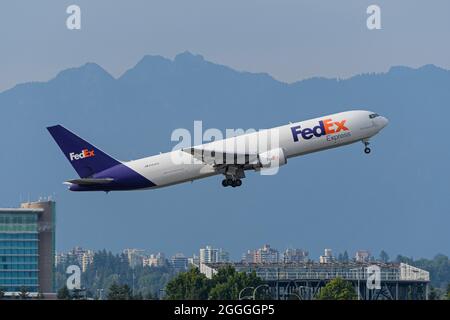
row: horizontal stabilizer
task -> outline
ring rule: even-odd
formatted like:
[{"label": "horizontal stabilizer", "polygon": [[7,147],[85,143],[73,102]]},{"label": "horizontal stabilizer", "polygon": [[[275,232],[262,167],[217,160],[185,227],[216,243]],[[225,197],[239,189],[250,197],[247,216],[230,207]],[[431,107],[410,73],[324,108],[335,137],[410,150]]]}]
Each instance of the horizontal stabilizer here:
[{"label": "horizontal stabilizer", "polygon": [[99,179],[91,178],[84,178],[82,179],[75,179],[67,181],[67,183],[81,185],[91,185],[106,184],[110,183],[115,180],[111,178],[103,178]]}]

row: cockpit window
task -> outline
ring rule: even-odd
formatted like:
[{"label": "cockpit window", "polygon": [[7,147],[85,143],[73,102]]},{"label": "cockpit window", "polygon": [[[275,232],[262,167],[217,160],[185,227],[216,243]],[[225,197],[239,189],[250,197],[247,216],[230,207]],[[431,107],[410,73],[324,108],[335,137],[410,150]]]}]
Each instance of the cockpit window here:
[{"label": "cockpit window", "polygon": [[375,113],[371,114],[370,113],[369,118],[372,119],[378,117],[379,115]]}]

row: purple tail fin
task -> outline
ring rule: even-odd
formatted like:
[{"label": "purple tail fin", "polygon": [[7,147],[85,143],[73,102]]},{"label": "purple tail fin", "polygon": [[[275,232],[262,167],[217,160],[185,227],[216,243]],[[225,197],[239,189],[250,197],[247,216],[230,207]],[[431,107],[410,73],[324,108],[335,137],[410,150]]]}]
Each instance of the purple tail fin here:
[{"label": "purple tail fin", "polygon": [[84,140],[62,126],[60,125],[46,127],[63,152],[64,154],[81,178],[86,178],[119,164],[121,163],[105,153],[88,142]]}]

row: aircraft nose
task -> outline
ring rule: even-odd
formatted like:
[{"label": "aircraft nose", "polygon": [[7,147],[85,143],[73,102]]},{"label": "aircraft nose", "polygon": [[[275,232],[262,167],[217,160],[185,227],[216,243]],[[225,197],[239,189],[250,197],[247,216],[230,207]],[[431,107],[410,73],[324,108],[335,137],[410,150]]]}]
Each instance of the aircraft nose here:
[{"label": "aircraft nose", "polygon": [[382,116],[380,116],[373,119],[376,121],[374,121],[377,126],[381,129],[387,126],[389,122],[388,119]]}]

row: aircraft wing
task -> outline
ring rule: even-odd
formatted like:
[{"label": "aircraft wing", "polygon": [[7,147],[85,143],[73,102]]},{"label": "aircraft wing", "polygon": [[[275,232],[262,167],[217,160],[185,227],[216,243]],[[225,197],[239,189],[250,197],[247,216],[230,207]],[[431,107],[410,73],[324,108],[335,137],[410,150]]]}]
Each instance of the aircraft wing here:
[{"label": "aircraft wing", "polygon": [[227,164],[240,164],[244,165],[253,163],[257,163],[258,159],[258,153],[231,153],[224,151],[218,150],[220,151],[200,148],[191,147],[182,149],[183,151],[190,154],[195,158],[207,164],[213,165],[217,166]]},{"label": "aircraft wing", "polygon": [[72,184],[83,185],[92,185],[103,184],[107,184],[115,180],[111,178],[103,178],[99,179],[91,178],[82,178],[80,179],[75,179],[66,181],[66,183]]}]

